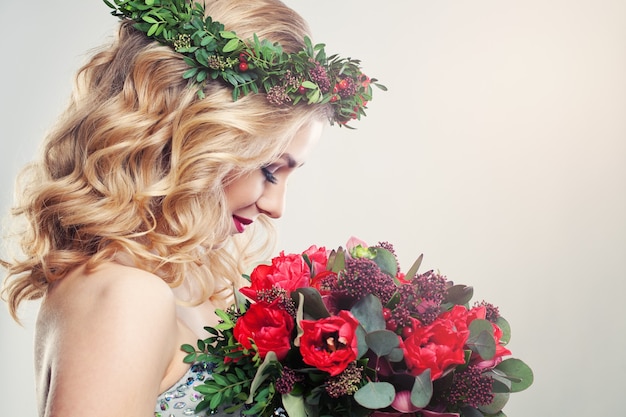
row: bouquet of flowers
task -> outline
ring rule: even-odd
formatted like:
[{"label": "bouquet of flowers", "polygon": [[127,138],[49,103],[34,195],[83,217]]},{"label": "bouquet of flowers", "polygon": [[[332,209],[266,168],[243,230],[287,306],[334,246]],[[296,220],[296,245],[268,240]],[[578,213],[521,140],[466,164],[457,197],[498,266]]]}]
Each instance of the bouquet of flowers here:
[{"label": "bouquet of flowers", "polygon": [[468,305],[473,295],[472,287],[452,283],[436,271],[418,272],[422,255],[405,274],[401,272],[392,245],[384,242],[372,247],[353,237],[345,248],[330,251],[313,246],[300,254],[281,254],[268,265],[258,265],[249,276],[251,286],[239,290],[244,296],[226,311],[218,311],[220,324],[205,328],[211,335],[194,346],[184,345],[187,362],[207,362],[213,367],[213,376],[196,388],[204,397],[196,410],[215,410],[227,404],[225,412],[239,411],[243,415],[271,416],[285,410],[290,417],[353,416],[504,417],[503,408],[510,394],[526,389],[533,381],[532,371],[523,361],[509,357],[512,353],[505,347],[510,338],[510,327],[494,305],[484,302]]}]

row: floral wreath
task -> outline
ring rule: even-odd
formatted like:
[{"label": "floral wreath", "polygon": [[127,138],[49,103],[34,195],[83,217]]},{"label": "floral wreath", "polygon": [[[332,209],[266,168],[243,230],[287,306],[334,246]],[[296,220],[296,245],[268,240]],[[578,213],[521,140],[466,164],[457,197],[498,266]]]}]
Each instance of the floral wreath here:
[{"label": "floral wreath", "polygon": [[210,80],[220,79],[233,87],[232,97],[234,101],[250,93],[264,93],[270,103],[276,105],[305,103],[310,104],[331,104],[333,111],[331,125],[335,120],[341,125],[365,115],[366,104],[372,97],[371,83],[383,90],[387,88],[361,72],[359,59],[341,58],[336,55],[327,56],[323,44],[313,45],[308,37],[304,38],[305,48],[295,53],[285,53],[280,44],[260,39],[254,34],[252,41],[244,41],[232,31],[224,30],[224,25],[205,16],[203,5],[195,2],[191,4],[184,0],[103,0],[111,9],[114,16],[135,21],[134,27],[156,41],[171,47],[182,56],[189,68],[182,76],[198,85],[198,98],[204,98],[203,86]]}]

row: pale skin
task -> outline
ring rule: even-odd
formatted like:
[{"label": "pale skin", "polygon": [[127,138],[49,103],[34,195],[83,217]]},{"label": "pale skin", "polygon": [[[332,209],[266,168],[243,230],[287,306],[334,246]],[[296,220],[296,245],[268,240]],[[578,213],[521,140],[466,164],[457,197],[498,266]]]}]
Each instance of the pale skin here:
[{"label": "pale skin", "polygon": [[[153,417],[157,397],[177,382],[187,371],[180,346],[206,337],[204,326],[215,324],[214,306],[209,300],[195,307],[181,307],[176,304],[176,290],[171,288],[160,278],[135,266],[122,256],[99,266],[88,274],[83,266],[78,266],[62,279],[51,285],[42,303],[36,326],[35,343],[35,364],[38,408],[41,417]],[[255,220],[261,213],[273,218],[281,217],[284,209],[287,178],[304,162],[321,135],[323,123],[317,121],[305,126],[296,134],[283,155],[267,167],[276,182],[267,181],[267,172],[256,171],[236,180],[226,188],[228,208],[233,216],[233,233],[241,232],[240,218]]]}]

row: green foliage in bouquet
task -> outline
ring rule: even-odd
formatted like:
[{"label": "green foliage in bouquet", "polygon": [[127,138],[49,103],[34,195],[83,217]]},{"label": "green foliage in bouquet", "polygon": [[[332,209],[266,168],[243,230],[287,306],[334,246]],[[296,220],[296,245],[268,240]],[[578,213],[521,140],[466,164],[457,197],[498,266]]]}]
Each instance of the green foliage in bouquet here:
[{"label": "green foliage in bouquet", "polygon": [[211,337],[198,341],[197,348],[186,344],[187,362],[205,361],[215,364],[213,377],[196,389],[206,397],[197,408],[214,410],[226,404],[226,411],[240,410],[245,415],[271,416],[276,409],[284,408],[290,417],[357,416],[389,417],[402,416],[443,417],[506,417],[502,410],[511,394],[528,388],[533,382],[533,372],[522,360],[508,357],[511,353],[506,347],[511,335],[511,328],[494,305],[483,302],[470,307],[474,289],[464,285],[456,285],[434,271],[418,273],[421,255],[405,275],[400,271],[392,246],[386,242],[369,248],[364,242],[350,243],[347,248],[330,251],[313,246],[301,254],[281,255],[273,259],[271,265],[260,265],[250,274],[251,286],[240,290],[246,297],[227,310],[218,312],[221,321],[217,326],[206,328]]}]

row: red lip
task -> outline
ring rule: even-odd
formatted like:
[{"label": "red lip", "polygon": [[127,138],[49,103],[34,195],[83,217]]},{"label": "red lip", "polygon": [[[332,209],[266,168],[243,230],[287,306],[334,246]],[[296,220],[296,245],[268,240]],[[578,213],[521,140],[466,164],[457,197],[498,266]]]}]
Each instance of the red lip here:
[{"label": "red lip", "polygon": [[250,224],[254,221],[253,220],[235,215],[233,213],[232,217],[234,221],[235,226],[238,232],[241,233],[245,230],[245,226]]}]

